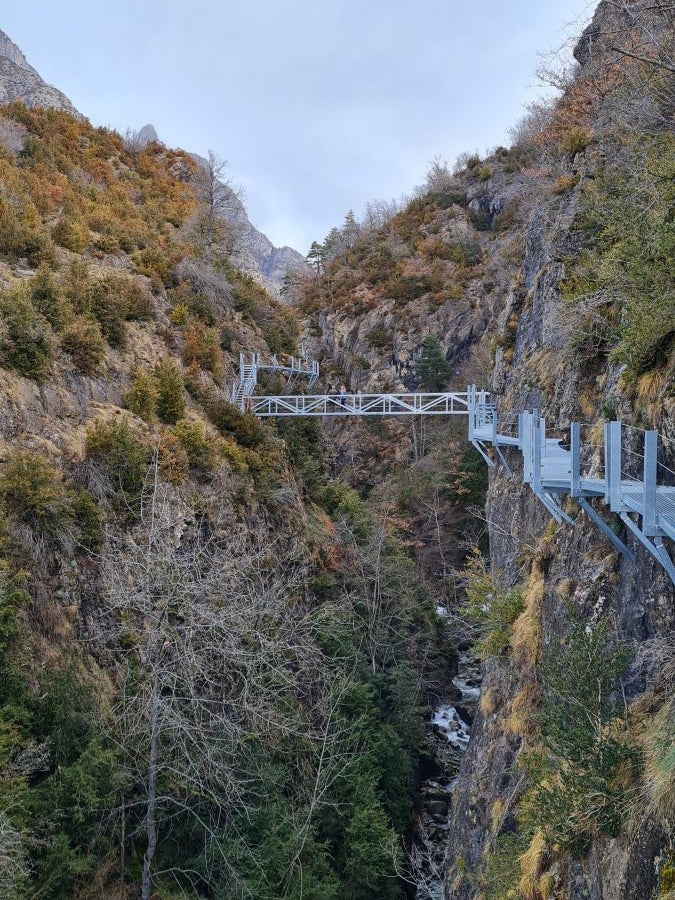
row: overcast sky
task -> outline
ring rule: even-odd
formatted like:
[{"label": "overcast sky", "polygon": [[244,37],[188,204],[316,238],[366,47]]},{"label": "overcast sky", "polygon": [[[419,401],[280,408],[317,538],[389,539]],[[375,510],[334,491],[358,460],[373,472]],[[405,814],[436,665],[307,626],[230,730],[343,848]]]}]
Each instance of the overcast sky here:
[{"label": "overcast sky", "polygon": [[113,3],[100,0],[0,0],[1,26],[42,76],[67,94],[78,109],[94,123],[124,130],[152,122],[163,142],[205,155],[210,148],[229,161],[232,180],[243,186],[250,219],[278,245],[290,244],[305,253],[312,239],[321,239],[352,207],[358,216],[368,199],[398,197],[422,182],[428,161],[438,154],[452,160],[463,150],[485,149],[506,142],[508,129],[521,115],[524,104],[538,94],[534,76],[540,53],[559,47],[588,18],[589,0],[325,0],[189,0],[117,0]]}]

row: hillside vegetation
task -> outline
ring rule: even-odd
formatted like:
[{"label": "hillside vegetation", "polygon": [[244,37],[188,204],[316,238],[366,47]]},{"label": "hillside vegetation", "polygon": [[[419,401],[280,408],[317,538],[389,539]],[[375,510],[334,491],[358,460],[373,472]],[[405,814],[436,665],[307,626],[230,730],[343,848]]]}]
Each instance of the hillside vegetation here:
[{"label": "hillside vegetation", "polygon": [[0,361],[3,373],[0,486],[2,563],[0,571],[0,894],[4,897],[190,896],[357,898],[402,896],[403,837],[410,831],[416,774],[423,755],[418,660],[435,647],[430,598],[415,576],[406,525],[335,478],[320,429],[311,424],[275,429],[243,414],[226,400],[240,349],[272,353],[297,353],[297,319],[236,266],[225,228],[205,202],[204,176],[188,156],[156,144],[133,150],[117,135],[60,112],[13,105],[2,109],[3,133],[12,137],[0,154]]}]

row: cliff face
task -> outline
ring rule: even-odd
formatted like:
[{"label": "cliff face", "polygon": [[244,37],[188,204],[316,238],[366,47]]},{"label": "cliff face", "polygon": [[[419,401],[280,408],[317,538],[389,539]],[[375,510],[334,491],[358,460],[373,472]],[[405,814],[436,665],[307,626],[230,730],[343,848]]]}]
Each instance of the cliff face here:
[{"label": "cliff face", "polygon": [[[482,699],[455,799],[449,842],[448,898],[507,896],[610,899],[668,896],[673,833],[671,815],[651,799],[644,768],[623,793],[615,784],[569,784],[589,762],[580,751],[568,761],[545,721],[554,705],[551,685],[558,682],[545,666],[561,645],[574,653],[574,621],[580,619],[588,630],[612,630],[611,643],[625,647],[625,667],[612,687],[614,702],[623,704],[622,740],[635,751],[638,769],[654,757],[655,734],[672,747],[672,630],[675,623],[674,593],[670,579],[638,542],[626,537],[637,558],[635,564],[616,554],[584,517],[575,516],[575,527],[555,526],[519,478],[491,469],[486,509],[494,583],[501,590],[524,583],[524,612],[514,623],[511,654],[485,661]],[[558,122],[585,130],[583,145],[570,147],[558,200],[545,200],[524,225],[524,260],[501,311],[491,384],[504,417],[513,409],[538,408],[549,423],[583,422],[582,439],[593,444],[593,424],[612,417],[624,420],[624,453],[637,461],[643,445],[639,426],[660,429],[662,465],[673,467],[673,269],[641,310],[661,339],[661,351],[636,370],[620,343],[629,339],[625,326],[631,304],[646,284],[619,284],[622,276],[615,268],[605,282],[583,281],[582,268],[607,265],[607,251],[618,253],[627,269],[632,256],[621,254],[620,233],[632,229],[619,202],[611,224],[588,205],[607,201],[597,184],[611,177],[613,196],[647,183],[633,139],[663,147],[672,170],[673,144],[668,135],[673,96],[672,69],[661,68],[661,60],[672,59],[672,11],[637,3],[623,6],[601,3],[574,52],[581,65],[557,107]],[[583,793],[596,789],[618,820],[601,824],[586,802],[583,838],[571,849],[541,799],[546,795],[569,821],[583,804]],[[553,750],[561,774],[547,773],[545,788],[527,756],[542,749]],[[644,253],[652,272],[669,264],[649,237],[630,254]],[[590,315],[608,330],[589,353]],[[602,461],[598,447],[588,449],[587,465],[601,471]],[[672,767],[662,764],[666,792],[672,802]],[[607,292],[590,313],[592,288]],[[624,332],[615,327],[618,306],[623,307]],[[605,87],[594,95],[587,87],[605,78]],[[654,61],[636,64],[632,54]],[[580,702],[571,688],[566,701]],[[670,474],[662,467],[659,477],[667,482]],[[577,691],[585,675],[576,671]],[[628,285],[635,294],[620,296]]]}]

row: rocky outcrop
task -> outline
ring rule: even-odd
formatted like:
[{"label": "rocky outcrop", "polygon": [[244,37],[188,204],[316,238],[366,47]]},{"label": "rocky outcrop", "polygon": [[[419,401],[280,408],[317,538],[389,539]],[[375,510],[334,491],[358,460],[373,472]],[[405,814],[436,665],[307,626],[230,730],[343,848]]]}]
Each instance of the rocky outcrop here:
[{"label": "rocky outcrop", "polygon": [[[237,264],[252,275],[260,284],[274,296],[280,297],[285,277],[288,273],[308,271],[308,265],[304,257],[297,251],[287,246],[280,248],[275,247],[270,239],[253,225],[249,219],[246,208],[238,192],[228,186],[223,185],[224,190],[229,193],[226,217],[234,228],[237,260]],[[200,165],[208,165],[207,160],[192,152],[193,159]],[[156,141],[157,136],[153,126],[146,126],[138,135],[151,128]]]},{"label": "rocky outcrop", "polygon": [[45,106],[67,111],[75,115],[80,115],[69,99],[61,91],[46,83],[35,69],[29,64],[21,51],[4,32],[0,31],[0,105],[20,100],[28,106]]}]

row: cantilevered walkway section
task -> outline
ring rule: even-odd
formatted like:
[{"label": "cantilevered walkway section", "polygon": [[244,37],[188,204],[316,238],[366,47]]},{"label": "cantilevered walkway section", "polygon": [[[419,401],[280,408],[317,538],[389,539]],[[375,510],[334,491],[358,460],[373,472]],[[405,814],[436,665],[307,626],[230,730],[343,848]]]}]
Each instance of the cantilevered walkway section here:
[{"label": "cantilevered walkway section", "polygon": [[[634,554],[605,520],[596,506],[604,507],[618,516],[628,530],[665,570],[675,586],[675,568],[665,541],[675,541],[675,473],[658,460],[659,436],[656,431],[643,432],[643,452],[638,454],[624,447],[622,422],[614,421],[604,425],[604,447],[601,464],[593,447],[582,445],[580,422],[569,425],[569,439],[547,436],[546,422],[535,409],[517,412],[517,425],[512,434],[500,429],[497,410],[488,393],[472,385],[464,392],[363,394],[355,393],[254,396],[258,370],[266,369],[285,374],[293,381],[305,377],[310,387],[317,381],[319,365],[302,350],[301,357],[263,362],[257,354],[240,355],[240,375],[231,392],[232,401],[257,417],[313,416],[318,417],[350,417],[464,415],[468,420],[468,438],[490,467],[500,464],[513,476],[513,450],[522,456],[522,479],[529,486],[552,517],[560,523],[576,524],[560,503],[565,496],[571,496],[591,521],[620,552],[634,562]],[[589,469],[582,463],[589,459]]]}]

